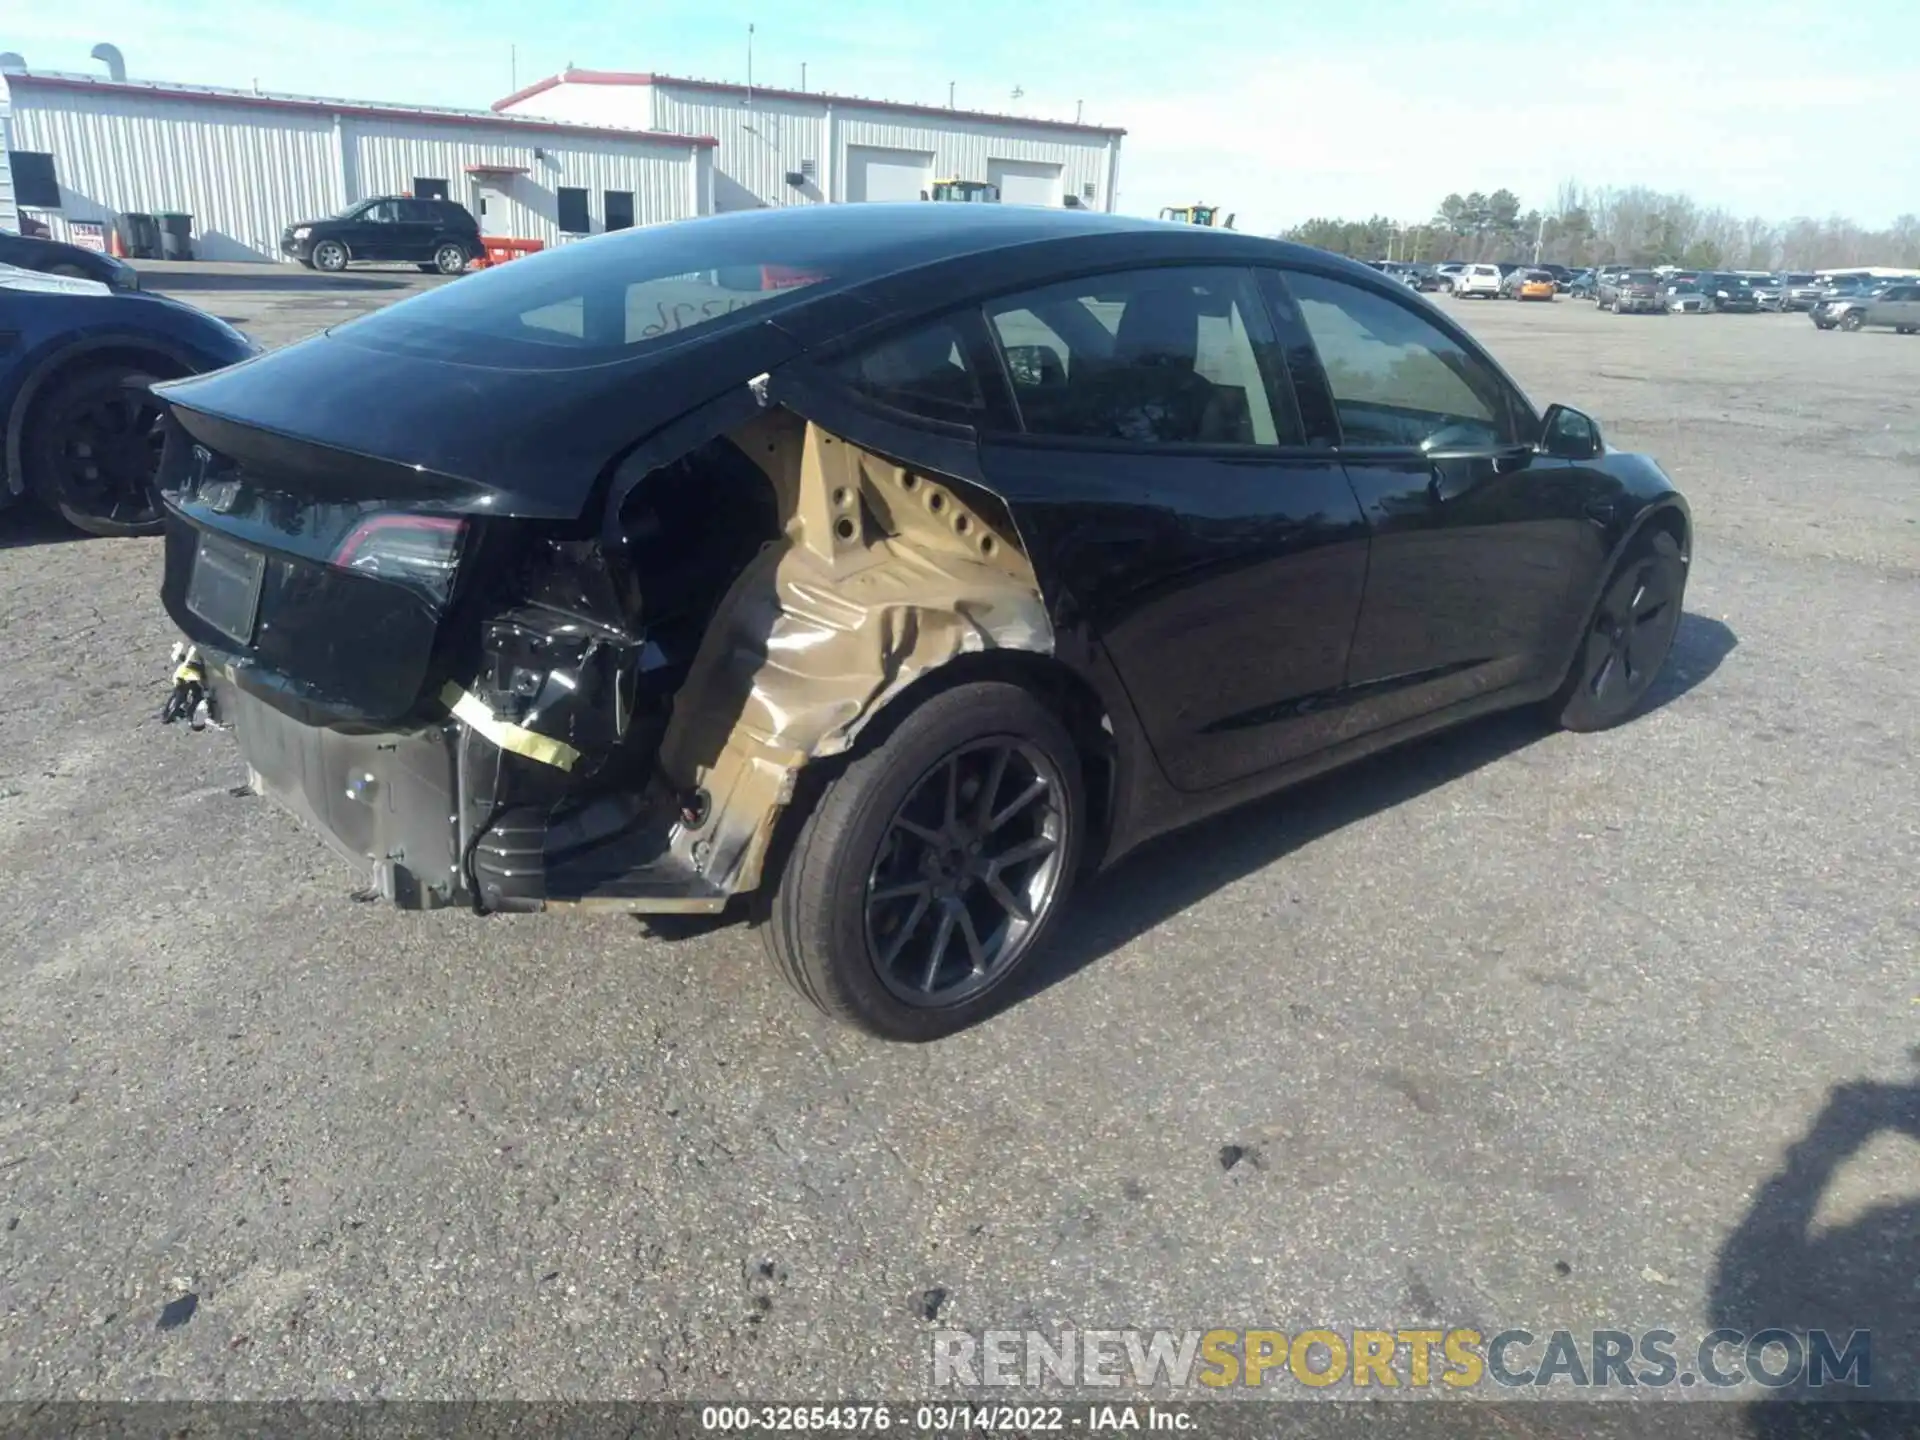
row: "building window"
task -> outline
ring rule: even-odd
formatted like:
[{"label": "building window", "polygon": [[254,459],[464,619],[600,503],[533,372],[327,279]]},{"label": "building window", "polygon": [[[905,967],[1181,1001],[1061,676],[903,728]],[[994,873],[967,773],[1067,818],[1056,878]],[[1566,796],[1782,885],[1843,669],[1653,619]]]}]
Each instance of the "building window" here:
[{"label": "building window", "polygon": [[817,176],[817,169],[816,162],[811,159],[803,159],[800,163],[799,172],[806,181],[814,181]]},{"label": "building window", "polygon": [[1096,197],[1097,192],[1095,183],[1088,182],[1083,185],[1082,192],[1083,199],[1092,200]]},{"label": "building window", "polygon": [[634,199],[633,192],[607,191],[603,193],[604,227],[607,231],[630,228],[634,225]]},{"label": "building window", "polygon": [[431,200],[444,200],[448,198],[448,185],[445,179],[416,177],[412,181],[411,193],[416,199]]},{"label": "building window", "polygon": [[55,171],[54,156],[50,153],[13,151],[8,157],[14,181],[16,202],[20,205],[38,208],[59,209],[62,203]]},{"label": "building window", "polygon": [[559,187],[557,191],[558,213],[558,227],[563,233],[583,234],[590,233],[591,225],[587,190],[582,188]]}]

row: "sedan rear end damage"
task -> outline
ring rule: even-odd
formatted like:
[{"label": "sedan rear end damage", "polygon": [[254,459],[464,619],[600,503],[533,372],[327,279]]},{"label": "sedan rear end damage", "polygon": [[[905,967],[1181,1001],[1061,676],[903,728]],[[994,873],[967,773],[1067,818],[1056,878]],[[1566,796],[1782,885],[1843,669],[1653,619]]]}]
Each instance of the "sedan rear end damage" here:
[{"label": "sedan rear end damage", "polygon": [[757,887],[772,828],[802,765],[849,749],[866,723],[906,687],[962,654],[996,648],[1052,653],[1052,628],[1031,567],[1008,523],[984,495],[963,499],[954,485],[881,459],[781,410],[733,437],[773,481],[780,504],[785,541],[767,547],[735,582],[706,634],[686,683],[678,693],[660,755],[660,774],[690,798],[676,843],[701,879],[725,895]]},{"label": "sedan rear end damage", "polygon": [[[906,688],[962,654],[1000,648],[1051,654],[1052,630],[1032,568],[1002,506],[973,486],[890,462],[776,406],[630,484],[608,543],[546,536],[453,598],[446,631],[468,618],[478,637],[448,634],[441,652],[479,658],[451,665],[444,683],[423,676],[421,720],[410,727],[318,726],[275,707],[255,657],[211,643],[222,706],[248,759],[253,784],[316,825],[396,903],[410,908],[467,902],[482,910],[536,910],[563,904],[643,912],[712,911],[759,884],[773,829],[805,765],[849,750],[867,723]],[[757,513],[745,485],[771,491],[771,505]],[[713,544],[689,536],[728,530]],[[488,544],[470,536],[468,556]]]}]

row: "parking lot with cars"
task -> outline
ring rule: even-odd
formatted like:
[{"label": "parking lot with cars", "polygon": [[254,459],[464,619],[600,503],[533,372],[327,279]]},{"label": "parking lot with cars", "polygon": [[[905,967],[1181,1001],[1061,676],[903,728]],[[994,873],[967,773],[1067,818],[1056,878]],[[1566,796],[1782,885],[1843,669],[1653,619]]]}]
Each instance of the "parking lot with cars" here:
[{"label": "parking lot with cars", "polygon": [[[156,540],[78,540],[23,512],[0,517],[10,683],[0,695],[0,845],[14,900],[0,920],[8,1090],[0,1122],[0,1389],[10,1396],[778,1396],[924,1393],[932,1327],[1426,1325],[1547,1331],[1809,1324],[1873,1330],[1880,1377],[1913,1392],[1920,1300],[1911,1287],[1920,1132],[1915,627],[1920,624],[1919,341],[1878,328],[1836,342],[1799,316],[1756,315],[1719,325],[1627,325],[1586,305],[1484,305],[1444,298],[1540,403],[1565,400],[1597,418],[1610,442],[1654,454],[1690,497],[1697,532],[1686,619],[1641,717],[1584,737],[1507,715],[1413,746],[1158,842],[1080,893],[1023,1001],[936,1047],[884,1046],[797,1007],[738,924],[613,916],[418,914],[357,902],[345,869],[309,830],[252,794],[229,736],[154,722],[170,675]],[[194,272],[146,276],[275,345],[441,280],[416,273]]]}]

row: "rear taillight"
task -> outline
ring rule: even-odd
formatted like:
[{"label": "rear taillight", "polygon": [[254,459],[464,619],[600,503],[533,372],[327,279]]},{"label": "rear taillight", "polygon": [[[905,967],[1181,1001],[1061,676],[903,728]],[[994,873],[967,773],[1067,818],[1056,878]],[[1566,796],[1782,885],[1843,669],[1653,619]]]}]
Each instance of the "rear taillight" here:
[{"label": "rear taillight", "polygon": [[372,516],[354,527],[330,558],[333,565],[363,575],[408,586],[438,604],[448,599],[466,532],[466,521],[456,517],[393,514]]}]

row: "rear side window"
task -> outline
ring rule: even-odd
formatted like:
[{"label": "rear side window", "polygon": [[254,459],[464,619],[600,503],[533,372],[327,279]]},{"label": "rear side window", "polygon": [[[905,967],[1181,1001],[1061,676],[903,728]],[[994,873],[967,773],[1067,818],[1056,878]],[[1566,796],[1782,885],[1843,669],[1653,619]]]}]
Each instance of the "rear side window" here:
[{"label": "rear side window", "polygon": [[830,250],[795,252],[772,234],[726,235],[697,223],[639,228],[560,246],[513,264],[490,268],[351,321],[334,331],[365,344],[481,367],[570,369],[622,359],[629,350],[743,322],[761,306],[774,309],[836,279],[843,256]]},{"label": "rear side window", "polygon": [[1443,431],[1464,431],[1487,445],[1508,443],[1518,430],[1506,386],[1496,374],[1436,326],[1404,305],[1342,281],[1295,271],[1284,277],[1318,352],[1334,400],[1345,446],[1415,447]]},{"label": "rear side window", "polygon": [[973,423],[984,409],[984,399],[960,333],[950,321],[941,320],[893,338],[843,363],[839,368],[842,379],[863,396],[907,413],[937,420]]},{"label": "rear side window", "polygon": [[1028,434],[1142,444],[1272,445],[1300,443],[1291,422],[1283,433],[1277,416],[1291,420],[1290,412],[1274,404],[1274,378],[1282,368],[1261,298],[1248,273],[1237,269],[1186,268],[1147,270],[1067,282],[996,301],[985,309]]}]

